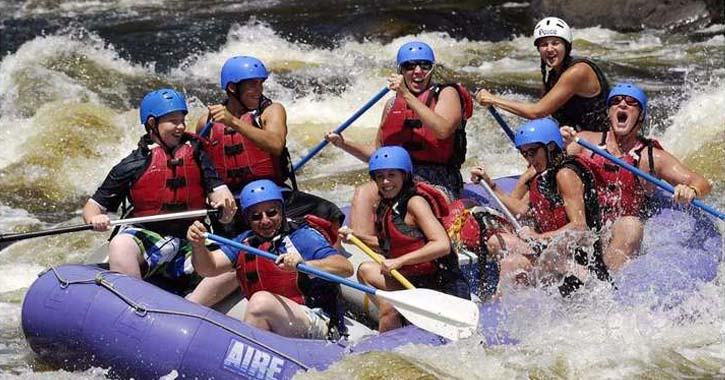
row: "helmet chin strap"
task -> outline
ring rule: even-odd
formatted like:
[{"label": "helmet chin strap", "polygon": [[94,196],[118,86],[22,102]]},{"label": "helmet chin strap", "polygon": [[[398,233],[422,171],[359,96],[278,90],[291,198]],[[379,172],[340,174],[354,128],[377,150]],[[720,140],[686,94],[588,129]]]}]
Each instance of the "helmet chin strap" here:
[{"label": "helmet chin strap", "polygon": [[[237,82],[239,83],[235,83],[236,94],[232,93],[229,92],[231,91],[227,91],[228,96],[234,98],[239,104],[242,109],[242,114],[243,114],[247,112],[258,110],[261,105],[263,97],[263,95],[260,95],[258,106],[257,105],[256,109],[251,109],[247,107],[244,103],[242,99],[241,90],[241,82]],[[229,95],[232,94],[232,96]]]}]

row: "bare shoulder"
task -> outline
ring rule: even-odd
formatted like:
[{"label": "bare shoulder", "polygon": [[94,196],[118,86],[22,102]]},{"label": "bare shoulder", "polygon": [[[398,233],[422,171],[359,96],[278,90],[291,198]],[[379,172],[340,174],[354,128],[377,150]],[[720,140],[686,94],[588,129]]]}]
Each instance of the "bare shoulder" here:
[{"label": "bare shoulder", "polygon": [[458,103],[460,103],[460,98],[457,90],[452,86],[445,86],[440,92],[439,97],[438,95],[439,101],[448,101]]},{"label": "bare shoulder", "polygon": [[559,186],[567,187],[572,184],[581,183],[579,176],[574,170],[570,168],[565,167],[558,170],[556,175],[556,179]]},{"label": "bare shoulder", "polygon": [[277,102],[274,102],[264,110],[263,114],[269,112],[286,112],[285,108],[282,104]]},{"label": "bare shoulder", "polygon": [[408,201],[408,210],[415,214],[419,214],[426,211],[433,212],[428,202],[422,196],[418,195],[413,195]]}]

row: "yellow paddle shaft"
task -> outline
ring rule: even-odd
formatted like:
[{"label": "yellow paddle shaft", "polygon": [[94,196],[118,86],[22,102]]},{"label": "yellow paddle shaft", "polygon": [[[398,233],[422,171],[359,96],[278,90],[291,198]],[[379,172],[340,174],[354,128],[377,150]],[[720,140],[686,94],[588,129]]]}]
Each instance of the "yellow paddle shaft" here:
[{"label": "yellow paddle shaft", "polygon": [[[367,255],[377,263],[381,265],[383,261],[381,257],[358,238],[350,233],[347,238],[355,245],[359,248]],[[414,285],[407,280],[397,269],[393,269],[391,273],[395,279],[399,282],[407,289],[415,289]]]}]

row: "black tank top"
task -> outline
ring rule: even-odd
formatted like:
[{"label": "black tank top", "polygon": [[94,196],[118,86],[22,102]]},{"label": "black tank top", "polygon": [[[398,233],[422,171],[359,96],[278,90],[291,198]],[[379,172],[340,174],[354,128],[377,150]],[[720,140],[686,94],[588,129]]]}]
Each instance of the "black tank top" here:
[{"label": "black tank top", "polygon": [[[599,94],[589,98],[582,97],[577,95],[572,96],[563,106],[553,113],[553,117],[562,125],[567,125],[572,127],[579,131],[604,131],[608,129],[607,105],[606,101],[610,88],[609,84],[602,70],[592,61],[586,58],[573,57],[564,61],[562,73],[575,64],[581,62],[588,64],[594,70],[600,85],[600,90]],[[548,78],[544,78],[545,83],[545,94],[552,89],[560,77],[560,75],[551,73]]]}]

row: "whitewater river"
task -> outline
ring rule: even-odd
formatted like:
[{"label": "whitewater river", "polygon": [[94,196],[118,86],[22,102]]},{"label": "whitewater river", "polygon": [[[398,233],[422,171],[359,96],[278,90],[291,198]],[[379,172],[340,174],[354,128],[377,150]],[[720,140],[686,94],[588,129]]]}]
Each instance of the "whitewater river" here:
[{"label": "whitewater river", "polygon": [[[437,8],[435,12],[404,5],[382,9],[382,16],[340,18],[340,12],[374,13],[371,9],[349,3],[339,9],[332,2],[305,12],[282,1],[204,2],[119,0],[113,1],[0,1],[3,38],[0,60],[0,233],[21,232],[80,223],[79,210],[112,166],[132,150],[143,130],[138,121],[138,104],[145,91],[167,85],[185,92],[191,105],[190,122],[200,115],[206,105],[222,100],[217,80],[222,63],[232,55],[253,55],[263,60],[272,74],[265,84],[266,94],[287,107],[289,130],[288,146],[295,162],[320,140],[324,132],[337,126],[386,84],[385,77],[393,72],[396,49],[408,40],[421,39],[432,45],[438,58],[437,80],[462,82],[470,88],[482,86],[518,99],[536,100],[540,86],[539,62],[528,31],[534,22],[524,16],[527,4],[509,3],[475,8],[480,28],[458,28],[447,18],[443,26],[437,24],[441,12],[473,12],[468,1],[459,9]],[[623,307],[612,301],[610,294],[595,294],[579,303],[562,303],[559,316],[521,316],[516,333],[521,342],[518,346],[485,347],[477,338],[438,348],[407,346],[392,353],[377,353],[349,358],[324,372],[299,374],[300,379],[664,379],[725,377],[723,265],[717,278],[674,309],[654,312],[646,305]],[[598,27],[574,28],[574,52],[599,61],[612,82],[629,80],[643,85],[651,99],[647,135],[658,138],[666,149],[714,182],[714,190],[705,202],[725,210],[725,26],[718,25],[694,32],[674,33],[658,29],[626,34]],[[86,261],[108,235],[84,232],[18,242],[0,251],[0,379],[105,379],[102,368],[73,373],[46,367],[36,360],[25,342],[20,325],[20,311],[25,292],[39,272],[50,265]],[[330,146],[298,175],[302,188],[342,204],[349,202],[355,185],[367,180],[364,164]],[[468,157],[463,170],[483,162],[495,176],[521,173],[525,164],[492,118],[478,105],[468,126]],[[357,121],[345,134],[358,140],[373,140],[382,107],[382,101]],[[417,13],[427,26],[413,28],[405,14]],[[522,121],[515,116],[503,114],[512,127]]]}]

